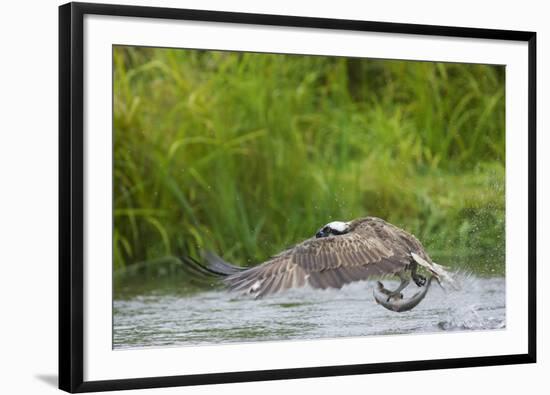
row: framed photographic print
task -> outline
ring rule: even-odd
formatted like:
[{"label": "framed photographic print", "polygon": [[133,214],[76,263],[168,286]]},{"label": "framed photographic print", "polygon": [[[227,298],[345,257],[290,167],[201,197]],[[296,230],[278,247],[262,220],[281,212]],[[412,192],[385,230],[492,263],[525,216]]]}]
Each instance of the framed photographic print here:
[{"label": "framed photographic print", "polygon": [[59,102],[60,142],[59,381],[61,390],[80,392],[527,363],[536,361],[535,238],[535,138],[536,34],[528,32],[99,4],[69,3],[59,8]]}]

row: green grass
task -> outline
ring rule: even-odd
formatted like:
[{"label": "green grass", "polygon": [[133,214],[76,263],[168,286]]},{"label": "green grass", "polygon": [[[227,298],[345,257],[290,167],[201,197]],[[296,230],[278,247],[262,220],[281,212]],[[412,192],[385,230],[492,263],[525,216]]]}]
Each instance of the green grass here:
[{"label": "green grass", "polygon": [[114,270],[125,271],[137,262],[156,261],[159,257],[198,253],[198,248],[208,248],[241,265],[260,262],[283,248],[313,235],[323,223],[370,215],[379,216],[417,235],[436,261],[455,267],[463,266],[480,273],[504,273],[504,161],[505,155],[504,68],[495,66],[185,50],[114,47]]}]

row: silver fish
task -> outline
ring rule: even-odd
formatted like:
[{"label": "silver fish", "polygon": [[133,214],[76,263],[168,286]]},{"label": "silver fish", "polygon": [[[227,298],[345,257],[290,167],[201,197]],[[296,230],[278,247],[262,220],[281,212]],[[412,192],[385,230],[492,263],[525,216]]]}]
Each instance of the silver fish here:
[{"label": "silver fish", "polygon": [[396,312],[402,312],[411,310],[421,302],[426,295],[434,276],[430,276],[423,289],[416,293],[411,297],[407,299],[404,299],[402,294],[391,296],[391,292],[385,288],[381,282],[377,282],[377,286],[373,289],[373,295],[377,303],[389,310]]}]

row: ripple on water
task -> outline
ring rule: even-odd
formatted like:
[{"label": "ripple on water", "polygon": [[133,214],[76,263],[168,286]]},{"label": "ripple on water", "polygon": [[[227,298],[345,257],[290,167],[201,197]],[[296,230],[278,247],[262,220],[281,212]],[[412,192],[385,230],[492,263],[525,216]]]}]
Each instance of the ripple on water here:
[{"label": "ripple on water", "polygon": [[[402,313],[391,312],[377,305],[372,298],[373,281],[350,284],[339,290],[314,290],[307,288],[292,290],[259,301],[246,296],[230,294],[222,290],[210,291],[187,295],[143,295],[123,300],[114,300],[114,348],[210,344],[266,341],[390,335],[443,331],[484,330],[501,329],[505,327],[505,278],[480,278],[463,276],[461,280],[463,286],[460,291],[446,292],[433,285],[424,301],[411,311]],[[396,286],[397,282],[385,281],[389,288]],[[410,293],[417,292],[413,284],[406,290]]]}]

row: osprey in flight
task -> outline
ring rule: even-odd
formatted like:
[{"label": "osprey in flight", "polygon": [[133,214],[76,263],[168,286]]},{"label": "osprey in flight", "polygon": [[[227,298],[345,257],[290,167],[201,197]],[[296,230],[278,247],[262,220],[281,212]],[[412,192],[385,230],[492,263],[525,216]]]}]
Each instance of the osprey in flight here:
[{"label": "osprey in flight", "polygon": [[[439,283],[445,281],[456,287],[454,281],[445,269],[431,260],[421,243],[411,234],[379,218],[373,217],[366,217],[347,222],[331,222],[321,228],[315,236],[279,253],[263,263],[253,267],[245,268],[229,264],[213,253],[205,252],[203,265],[187,256],[184,260],[203,272],[222,277],[222,281],[232,290],[249,293],[258,298],[290,288],[301,287],[307,284],[316,289],[340,288],[346,284],[372,277],[386,277],[393,274],[400,278],[401,284],[394,290],[387,290],[379,281],[373,292],[375,300],[384,307],[393,311],[404,311],[412,309],[424,298],[433,278]],[[404,299],[401,291],[409,285],[411,279],[422,289],[409,299]],[[431,274],[428,280],[417,272],[419,266],[424,268]]]}]

